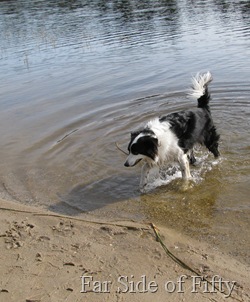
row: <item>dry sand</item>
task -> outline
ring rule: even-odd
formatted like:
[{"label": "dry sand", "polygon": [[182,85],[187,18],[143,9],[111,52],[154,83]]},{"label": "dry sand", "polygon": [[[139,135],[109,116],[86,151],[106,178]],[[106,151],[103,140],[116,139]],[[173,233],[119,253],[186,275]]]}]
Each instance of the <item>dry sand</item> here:
[{"label": "dry sand", "polygon": [[[153,229],[149,224],[140,224],[124,221],[113,223],[93,223],[65,217],[55,217],[53,213],[7,201],[1,200],[0,205],[1,242],[0,249],[1,272],[0,287],[0,301],[6,302],[13,301],[18,302],[75,301],[146,301],[250,301],[250,271],[248,267],[218,250],[217,248],[184,236],[172,230],[160,227],[160,233],[166,246],[178,257],[195,270],[204,275],[210,281],[217,280],[216,285],[217,289],[213,289],[212,285],[204,280],[199,284],[200,279],[193,273],[179,265],[168,256],[161,245],[156,239]],[[228,288],[234,286],[230,297],[226,298],[229,293]]]}]

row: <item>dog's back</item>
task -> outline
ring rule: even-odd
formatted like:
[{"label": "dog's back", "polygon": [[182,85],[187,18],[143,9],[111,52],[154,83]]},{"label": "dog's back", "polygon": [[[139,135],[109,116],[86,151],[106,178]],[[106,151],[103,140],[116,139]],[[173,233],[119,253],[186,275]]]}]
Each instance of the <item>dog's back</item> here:
[{"label": "dog's back", "polygon": [[192,89],[190,93],[191,96],[196,98],[198,102],[196,109],[182,111],[169,114],[169,115],[160,117],[160,123],[168,122],[170,125],[170,129],[174,132],[178,139],[178,145],[183,149],[184,153],[186,153],[193,148],[196,143],[199,143],[204,145],[213,153],[215,157],[219,156],[218,146],[219,136],[216,131],[209,108],[210,94],[208,90],[208,84],[212,81],[212,77],[210,71],[205,74],[201,75],[198,74],[193,80],[193,84]]}]

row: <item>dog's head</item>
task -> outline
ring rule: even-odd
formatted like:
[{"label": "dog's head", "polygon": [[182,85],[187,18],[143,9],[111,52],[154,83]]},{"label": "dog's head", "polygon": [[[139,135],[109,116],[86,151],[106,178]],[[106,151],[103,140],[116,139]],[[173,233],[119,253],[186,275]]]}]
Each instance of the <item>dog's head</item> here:
[{"label": "dog's head", "polygon": [[148,159],[152,161],[157,162],[158,156],[158,140],[156,136],[153,131],[149,130],[141,130],[143,131],[132,132],[131,135],[131,139],[129,144],[128,147],[129,154],[126,161],[124,165],[127,167],[131,167],[134,166],[143,159]]}]

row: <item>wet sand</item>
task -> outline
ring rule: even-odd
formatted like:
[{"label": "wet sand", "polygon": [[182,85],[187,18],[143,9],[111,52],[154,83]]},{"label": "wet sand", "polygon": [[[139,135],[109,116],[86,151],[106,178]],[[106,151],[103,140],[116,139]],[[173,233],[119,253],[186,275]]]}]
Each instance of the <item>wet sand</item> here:
[{"label": "wet sand", "polygon": [[170,251],[198,273],[206,277],[203,281],[192,272],[182,267],[170,258],[156,238],[153,228],[147,223],[141,224],[130,221],[102,222],[90,222],[73,217],[59,216],[41,209],[7,201],[0,200],[0,243],[1,278],[0,283],[0,301],[23,301],[27,302],[54,301],[136,301],[205,301],[249,301],[250,295],[249,267],[220,251],[216,247],[187,237],[170,229],[164,228],[159,229],[163,241]]}]

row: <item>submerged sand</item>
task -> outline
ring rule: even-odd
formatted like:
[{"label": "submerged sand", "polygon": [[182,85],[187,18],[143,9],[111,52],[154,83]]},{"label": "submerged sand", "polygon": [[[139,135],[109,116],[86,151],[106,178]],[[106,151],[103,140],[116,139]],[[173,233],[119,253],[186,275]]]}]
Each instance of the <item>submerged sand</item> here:
[{"label": "submerged sand", "polygon": [[203,280],[194,273],[184,268],[170,258],[157,239],[153,229],[149,223],[139,224],[131,221],[101,222],[90,222],[79,218],[62,216],[36,208],[26,206],[8,201],[0,200],[0,224],[1,228],[0,239],[0,259],[1,263],[0,290],[0,301],[38,302],[55,301],[95,301],[195,301],[250,301],[250,269],[245,265],[206,243],[196,241],[170,229],[159,228],[162,239],[166,246],[172,253],[205,278]]}]

